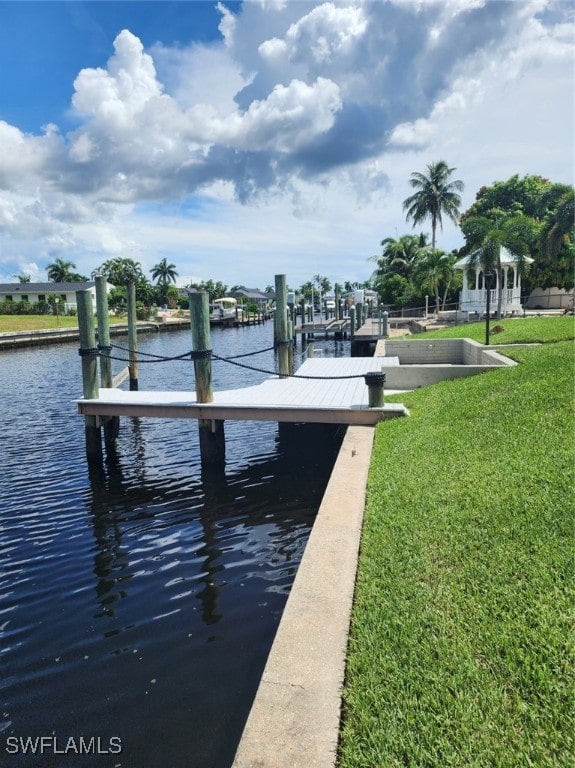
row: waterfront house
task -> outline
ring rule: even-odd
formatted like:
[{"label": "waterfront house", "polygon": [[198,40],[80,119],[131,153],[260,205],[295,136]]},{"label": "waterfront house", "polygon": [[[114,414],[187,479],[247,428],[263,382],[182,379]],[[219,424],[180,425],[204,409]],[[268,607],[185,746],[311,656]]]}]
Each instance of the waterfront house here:
[{"label": "waterfront house", "polygon": [[[95,307],[95,282],[91,281],[85,282],[30,282],[4,283],[0,284],[0,303],[8,301],[19,302],[27,302],[31,304],[48,301],[51,296],[57,298],[60,312],[64,315],[69,309],[76,310],[76,290],[89,290],[92,294]],[[112,289],[112,285],[108,283],[107,288],[108,292]]]}]

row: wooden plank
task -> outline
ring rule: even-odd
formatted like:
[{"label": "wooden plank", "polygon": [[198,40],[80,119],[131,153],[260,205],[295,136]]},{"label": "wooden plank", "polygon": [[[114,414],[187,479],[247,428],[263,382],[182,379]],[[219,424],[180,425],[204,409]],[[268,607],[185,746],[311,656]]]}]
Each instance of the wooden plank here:
[{"label": "wooden plank", "polygon": [[112,379],[112,387],[115,388],[119,387],[129,376],[129,369],[126,365],[126,367],[116,374]]},{"label": "wooden plank", "polygon": [[389,404],[380,409],[358,408],[354,409],[338,408],[323,408],[268,406],[239,406],[192,403],[188,405],[179,404],[110,402],[104,402],[100,400],[82,401],[77,401],[80,414],[98,416],[119,416],[198,419],[203,420],[234,420],[267,421],[297,423],[301,422],[312,423],[333,423],[353,425],[372,425],[383,419],[406,415],[409,413],[402,404]]},{"label": "wooden plank", "polygon": [[[400,404],[389,404],[380,409],[368,409],[368,391],[363,376],[367,371],[380,371],[383,364],[395,365],[394,358],[311,358],[298,369],[298,376],[313,378],[269,378],[260,384],[234,390],[215,392],[213,403],[197,403],[196,392],[168,391],[126,391],[115,389],[99,389],[99,399],[77,400],[79,413],[100,416],[109,415],[150,416],[164,418],[194,418],[210,420],[239,420],[363,424],[373,424],[382,419],[407,414],[406,409]],[[358,378],[335,378],[342,376],[355,376]]]}]

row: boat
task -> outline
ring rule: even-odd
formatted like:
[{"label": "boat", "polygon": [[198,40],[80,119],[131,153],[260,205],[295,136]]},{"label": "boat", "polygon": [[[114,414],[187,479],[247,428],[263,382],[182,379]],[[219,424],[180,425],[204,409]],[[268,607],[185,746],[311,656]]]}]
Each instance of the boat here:
[{"label": "boat", "polygon": [[215,325],[221,323],[230,323],[243,320],[243,308],[238,303],[236,299],[232,297],[223,297],[214,300],[211,307],[210,318],[210,323]]}]

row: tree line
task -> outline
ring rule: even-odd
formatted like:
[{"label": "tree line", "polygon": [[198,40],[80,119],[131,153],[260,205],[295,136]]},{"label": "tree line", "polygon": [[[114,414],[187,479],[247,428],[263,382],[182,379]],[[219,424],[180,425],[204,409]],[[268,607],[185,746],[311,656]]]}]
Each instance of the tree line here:
[{"label": "tree line", "polygon": [[[377,265],[370,281],[384,304],[398,308],[422,306],[426,295],[434,296],[436,311],[457,300],[463,274],[453,266],[461,258],[468,257],[471,271],[477,266],[486,274],[498,274],[502,286],[502,249],[509,251],[518,263],[525,291],[555,287],[571,290],[575,283],[575,194],[572,186],[552,182],[540,176],[528,175],[521,178],[517,175],[479,190],[473,203],[467,211],[460,213],[463,181],[451,178],[455,170],[442,160],[428,165],[425,173],[412,173],[410,182],[415,192],[402,203],[407,219],[415,227],[428,219],[431,224],[431,243],[426,233],[386,237],[381,241],[382,253],[371,258]],[[442,228],[442,216],[446,216],[459,226],[465,239],[464,247],[448,253],[436,247],[437,230]]]},{"label": "tree line", "polygon": [[[468,211],[460,212],[464,181],[452,178],[456,169],[441,160],[427,165],[426,171],[411,173],[410,184],[414,191],[403,203],[406,220],[416,227],[428,220],[431,226],[431,238],[425,233],[386,237],[381,241],[382,253],[370,258],[377,266],[365,282],[346,281],[332,286],[328,277],[317,274],[294,291],[308,300],[334,292],[344,295],[358,288],[370,288],[377,292],[382,303],[392,308],[421,307],[427,294],[434,298],[436,311],[457,300],[461,286],[462,272],[454,269],[455,262],[467,255],[472,269],[478,264],[484,273],[502,273],[501,254],[504,247],[516,258],[526,291],[555,287],[571,290],[575,283],[575,196],[573,187],[533,175],[517,176],[482,187]],[[136,288],[136,299],[140,308],[156,305],[174,307],[188,305],[175,284],[178,273],[175,265],[163,258],[149,270],[152,280],[148,279],[140,263],[129,258],[116,257],[106,261],[91,274],[103,274],[114,287],[109,296],[110,308],[123,309],[126,303],[126,283],[133,282]],[[447,217],[460,227],[465,240],[464,247],[448,253],[437,247],[437,233],[443,228],[443,217]],[[81,282],[89,279],[77,273],[73,262],[57,258],[46,267],[49,280],[55,282]],[[211,301],[246,286],[232,286],[211,279],[188,284],[187,288],[206,291]],[[30,276],[21,273],[17,278],[22,282],[30,282]],[[266,286],[265,292],[273,294],[273,286]],[[528,257],[534,262],[528,267]]]}]

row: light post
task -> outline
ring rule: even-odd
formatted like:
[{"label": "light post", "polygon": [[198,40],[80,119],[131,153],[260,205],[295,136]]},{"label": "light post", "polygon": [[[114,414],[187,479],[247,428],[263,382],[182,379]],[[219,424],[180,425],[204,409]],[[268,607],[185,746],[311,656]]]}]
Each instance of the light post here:
[{"label": "light post", "polygon": [[486,272],[484,275],[484,280],[486,292],[486,318],[485,345],[489,345],[490,341],[489,336],[490,314],[490,305],[491,283],[491,279],[493,275],[491,272]]},{"label": "light post", "polygon": [[55,302],[56,316],[56,323],[57,329],[59,326],[59,311],[58,313],[59,301],[60,301],[59,297],[55,297],[54,302]]}]

